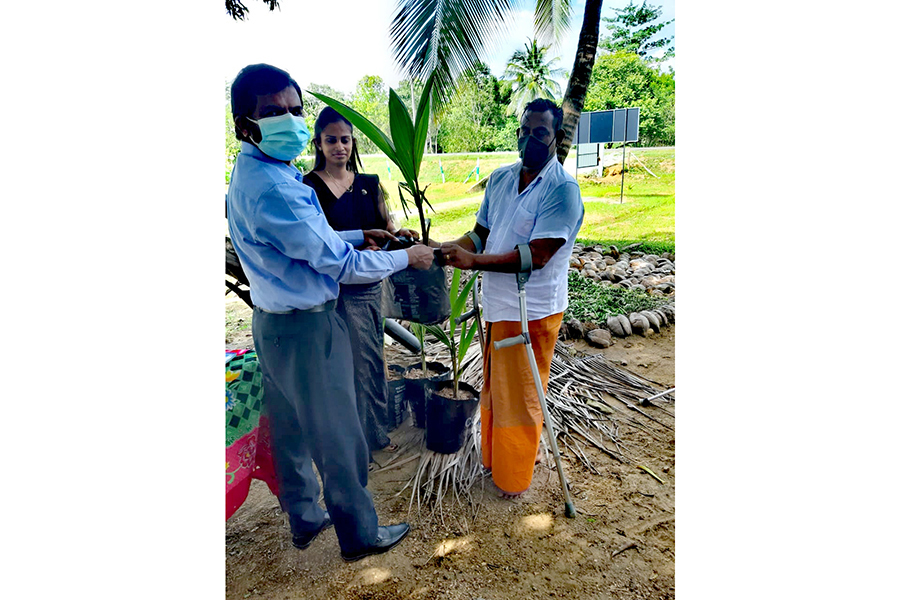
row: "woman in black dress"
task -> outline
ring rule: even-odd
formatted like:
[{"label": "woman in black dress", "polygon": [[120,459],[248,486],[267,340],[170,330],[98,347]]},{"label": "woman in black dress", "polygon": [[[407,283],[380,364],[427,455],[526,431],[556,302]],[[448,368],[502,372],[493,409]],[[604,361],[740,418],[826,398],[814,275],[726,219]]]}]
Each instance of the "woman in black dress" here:
[{"label": "woman in black dress", "polygon": [[[384,229],[398,236],[402,235],[418,239],[418,232],[406,229],[398,229],[392,220],[378,176],[361,173],[361,165],[351,124],[331,107],[325,107],[315,121],[314,136],[316,155],[314,169],[305,176],[303,182],[314,188],[328,222],[337,231],[360,229]],[[381,308],[381,281],[372,284],[342,285],[336,309],[348,325],[353,350],[355,383],[359,416],[370,450],[394,449],[387,435],[388,412],[387,391],[383,353],[384,336]]]}]

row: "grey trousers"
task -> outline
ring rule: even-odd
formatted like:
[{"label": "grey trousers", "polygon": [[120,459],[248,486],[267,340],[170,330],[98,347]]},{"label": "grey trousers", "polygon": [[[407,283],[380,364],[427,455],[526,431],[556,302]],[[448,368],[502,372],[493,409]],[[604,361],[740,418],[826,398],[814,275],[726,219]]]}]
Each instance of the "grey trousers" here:
[{"label": "grey trousers", "polygon": [[381,311],[382,290],[381,281],[373,284],[359,285],[342,285],[335,311],[343,318],[349,329],[354,368],[354,376],[358,413],[370,452],[389,446],[387,385],[383,355],[384,335]]},{"label": "grey trousers", "polygon": [[274,464],[280,492],[279,497],[282,508],[289,516],[293,534],[300,534],[317,530],[323,522],[324,512],[318,504],[319,488],[312,465],[314,460],[323,482],[325,504],[334,523],[341,550],[346,554],[371,545],[377,537],[378,519],[367,485],[369,452],[357,412],[354,382],[348,375],[353,369],[348,331],[343,319],[334,311],[280,315],[263,312],[257,308],[254,312],[252,326],[254,342],[264,380],[264,402],[269,414]]}]

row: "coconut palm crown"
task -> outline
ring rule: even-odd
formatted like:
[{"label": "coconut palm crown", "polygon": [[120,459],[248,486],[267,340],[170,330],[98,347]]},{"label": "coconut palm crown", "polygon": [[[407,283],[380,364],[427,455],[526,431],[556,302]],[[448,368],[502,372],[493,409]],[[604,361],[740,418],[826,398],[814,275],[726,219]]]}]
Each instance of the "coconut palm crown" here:
[{"label": "coconut palm crown", "polygon": [[507,64],[503,77],[512,83],[512,91],[511,102],[506,111],[507,115],[515,114],[520,115],[525,106],[534,99],[544,98],[556,101],[561,94],[561,87],[555,78],[563,76],[563,69],[555,67],[559,60],[558,56],[546,61],[548,46],[540,46],[537,41],[529,39],[525,46],[525,50],[516,50]]},{"label": "coconut palm crown", "polygon": [[[434,72],[435,78],[432,110],[435,111],[451,97],[457,79],[469,68],[486,59],[492,45],[507,31],[516,10],[526,7],[524,0],[395,0],[397,4],[390,29],[390,38],[393,55],[403,73],[421,80]],[[562,102],[564,138],[557,151],[558,159],[563,162],[570,149],[584,102],[597,50],[602,0],[585,0],[584,11],[575,59]],[[534,21],[537,38],[542,42],[551,38],[558,43],[572,24],[574,4],[571,0],[536,0]]]}]

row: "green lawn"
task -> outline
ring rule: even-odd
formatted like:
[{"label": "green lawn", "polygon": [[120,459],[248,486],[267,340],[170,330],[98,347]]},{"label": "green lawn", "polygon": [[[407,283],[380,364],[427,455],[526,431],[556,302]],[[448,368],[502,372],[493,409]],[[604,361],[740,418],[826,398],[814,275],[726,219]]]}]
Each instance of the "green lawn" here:
[{"label": "green lawn", "polygon": [[[652,150],[637,149],[632,151],[656,177],[652,176],[637,163],[631,163],[625,175],[624,202],[620,203],[621,176],[601,179],[578,175],[585,206],[585,218],[577,239],[589,243],[614,244],[621,246],[641,241],[645,250],[658,252],[675,250],[675,148]],[[475,176],[471,175],[468,182],[462,183],[475,166],[476,158],[480,156],[480,175],[483,179],[499,166],[516,161],[515,154],[441,156],[446,182],[441,184],[438,156],[425,156],[422,167],[422,181],[429,185],[426,195],[437,212],[426,211],[426,216],[432,219],[432,236],[439,240],[455,239],[474,226],[474,218],[483,196],[480,190],[470,191],[475,184]],[[363,159],[366,171],[378,174],[392,195],[391,204],[399,211],[399,200],[396,194],[398,169],[392,165],[390,182],[385,158],[368,157]],[[419,230],[417,215],[403,223]],[[615,151],[607,151],[607,162],[621,156]]]},{"label": "green lawn", "polygon": [[[479,199],[482,192],[467,192],[477,183],[476,178],[485,179],[498,167],[515,162],[518,156],[515,152],[503,153],[452,155],[431,155],[424,157],[419,176],[422,183],[429,186],[425,195],[433,206],[447,201],[457,200],[474,195]],[[377,174],[388,191],[391,203],[395,210],[400,210],[398,183],[402,178],[398,168],[382,156],[368,156],[361,158],[366,172]],[[444,177],[442,182],[441,167],[443,167]],[[478,166],[477,174],[472,172]]]}]

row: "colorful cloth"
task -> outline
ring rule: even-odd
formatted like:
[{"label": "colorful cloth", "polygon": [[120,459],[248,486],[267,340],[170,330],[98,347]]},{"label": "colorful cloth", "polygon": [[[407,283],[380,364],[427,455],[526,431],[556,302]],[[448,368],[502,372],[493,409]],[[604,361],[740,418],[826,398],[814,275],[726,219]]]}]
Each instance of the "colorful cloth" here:
[{"label": "colorful cloth", "polygon": [[[515,336],[521,333],[520,322],[501,321],[487,324],[484,363],[484,384],[481,395],[482,458],[484,467],[491,470],[494,483],[506,493],[519,493],[528,489],[532,479],[543,423],[543,415],[525,347],[517,345],[497,350],[493,348],[493,341]],[[548,386],[550,366],[562,318],[562,312],[527,323],[545,395]]]},{"label": "colorful cloth", "polygon": [[234,354],[226,364],[226,521],[247,498],[252,477],[266,482],[273,494],[278,494],[272,461],[268,422],[267,417],[262,414],[263,404],[262,376],[255,352],[242,351]]}]

